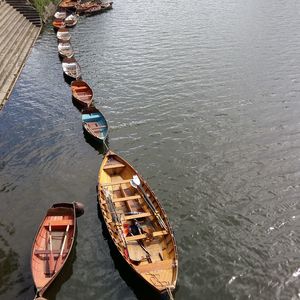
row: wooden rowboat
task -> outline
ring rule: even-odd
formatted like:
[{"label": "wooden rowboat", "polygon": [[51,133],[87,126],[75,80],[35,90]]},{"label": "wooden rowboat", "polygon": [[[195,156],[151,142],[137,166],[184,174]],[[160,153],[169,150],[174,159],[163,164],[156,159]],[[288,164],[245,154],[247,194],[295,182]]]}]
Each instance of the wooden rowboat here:
[{"label": "wooden rowboat", "polygon": [[79,3],[76,5],[76,13],[77,13],[81,14],[85,12],[85,10],[89,9],[95,6],[101,5],[101,1],[100,3],[95,1],[87,1],[89,2]]},{"label": "wooden rowboat", "polygon": [[73,98],[83,106],[87,107],[91,105],[93,98],[93,91],[91,88],[85,81],[81,80],[76,80],[71,83],[71,89]]},{"label": "wooden rowboat", "polygon": [[84,9],[83,13],[87,15],[91,15],[100,13],[102,9],[102,5],[101,4],[97,4],[92,6],[91,6],[88,8]]},{"label": "wooden rowboat", "polygon": [[65,26],[64,20],[63,19],[59,19],[55,18],[52,23],[53,27],[56,29],[64,28]]},{"label": "wooden rowboat", "polygon": [[57,39],[61,41],[68,42],[66,41],[70,41],[71,37],[71,35],[68,29],[66,28],[60,28],[60,30],[59,28],[57,32],[56,36],[57,34]]},{"label": "wooden rowboat", "polygon": [[79,79],[81,76],[81,70],[79,65],[74,56],[70,58],[64,58],[62,62],[62,67],[67,81],[71,81]]},{"label": "wooden rowboat", "polygon": [[70,42],[59,41],[58,48],[59,55],[64,58],[65,57],[72,57],[74,55],[74,51],[70,43]]},{"label": "wooden rowboat", "polygon": [[99,110],[92,106],[82,110],[82,122],[84,130],[92,137],[96,140],[99,141],[105,142],[106,139],[108,134],[108,125],[106,120],[104,116]]},{"label": "wooden rowboat", "polygon": [[76,213],[78,213],[77,204],[75,203],[59,203],[55,204],[47,211],[46,215],[39,228],[34,240],[31,255],[31,268],[33,280],[37,290],[36,297],[42,297],[43,295],[61,271],[63,267],[68,259],[74,243],[77,228],[76,221]]},{"label": "wooden rowboat", "polygon": [[112,9],[112,6],[113,2],[110,2],[106,3],[102,3],[85,10],[84,13],[88,15],[92,15],[96,14],[101,13],[107,10]]},{"label": "wooden rowboat", "polygon": [[59,9],[59,10],[55,12],[54,17],[54,18],[61,19],[65,19],[67,15],[67,13],[65,9]]},{"label": "wooden rowboat", "polygon": [[143,280],[160,293],[170,293],[175,289],[178,272],[178,261],[177,250],[173,234],[165,212],[150,187],[130,164],[119,156],[111,151],[109,151],[104,158],[99,171],[98,180],[98,199],[103,217],[111,237],[119,252],[128,264]]},{"label": "wooden rowboat", "polygon": [[77,24],[78,20],[78,17],[74,14],[72,14],[70,15],[64,19],[65,26],[68,27],[73,27]]},{"label": "wooden rowboat", "polygon": [[70,0],[63,0],[59,3],[58,7],[59,5],[59,8],[62,8],[70,10],[75,10],[76,8],[77,3],[78,5],[78,1]]}]

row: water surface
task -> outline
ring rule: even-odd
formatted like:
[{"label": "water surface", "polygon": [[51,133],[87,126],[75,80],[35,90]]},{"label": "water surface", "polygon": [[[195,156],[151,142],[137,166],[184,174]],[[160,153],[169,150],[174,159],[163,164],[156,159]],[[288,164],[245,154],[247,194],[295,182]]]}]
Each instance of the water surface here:
[{"label": "water surface", "polygon": [[[109,146],[134,165],[148,181],[164,207],[174,228],[179,254],[179,280],[175,299],[298,299],[300,291],[300,208],[299,204],[300,160],[300,35],[300,4],[294,0],[239,1],[235,0],[215,1],[125,1],[115,0],[113,10],[101,15],[88,18],[80,18],[78,25],[72,30],[72,43],[82,69],[83,77],[94,88],[95,104],[106,116],[110,126]],[[103,149],[90,144],[83,133],[79,112],[72,103],[69,86],[64,82],[60,61],[57,54],[57,42],[51,26],[46,26],[34,48],[0,119],[0,221],[0,297],[4,299],[33,299],[34,292],[30,269],[30,254],[33,237],[47,209],[53,202],[78,200],[85,204],[85,215],[78,220],[78,234],[75,252],[59,283],[49,293],[48,299],[154,299],[127,278],[114,254],[98,216],[96,197],[97,174],[102,158]]]}]

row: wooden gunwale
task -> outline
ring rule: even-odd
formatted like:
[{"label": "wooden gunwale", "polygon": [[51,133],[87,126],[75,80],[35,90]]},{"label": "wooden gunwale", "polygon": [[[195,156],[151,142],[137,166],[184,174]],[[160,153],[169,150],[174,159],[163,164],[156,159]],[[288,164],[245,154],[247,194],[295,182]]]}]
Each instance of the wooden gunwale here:
[{"label": "wooden gunwale", "polygon": [[[69,257],[73,247],[77,229],[76,210],[75,203],[56,203],[47,212],[35,236],[31,252],[31,269],[33,280],[37,289],[37,296],[42,297],[43,295],[62,270]],[[49,226],[51,222],[51,233],[63,232],[67,226],[71,226],[67,236],[67,247],[65,247],[63,251],[60,249],[48,249],[49,231]],[[50,258],[48,257],[52,254],[53,255],[54,269],[53,274],[46,274],[47,264],[49,268]],[[57,239],[62,242],[63,235],[56,235],[52,237],[52,244]],[[62,252],[62,260],[61,264],[57,266],[57,262]],[[68,210],[68,214],[58,214],[60,211],[63,212],[66,207]],[[53,211],[57,211],[58,215],[53,215]],[[69,219],[57,219],[60,217],[66,217]]]},{"label": "wooden gunwale", "polygon": [[[98,199],[101,211],[105,222],[112,239],[119,252],[135,273],[154,289],[160,293],[165,293],[168,289],[173,290],[175,289],[178,273],[178,257],[176,245],[173,233],[165,213],[159,202],[147,183],[130,164],[111,151],[105,155],[100,168],[98,178]],[[169,231],[163,230],[152,213],[147,213],[147,204],[144,203],[140,195],[126,196],[131,189],[133,189],[130,185],[130,179],[132,175],[126,178],[128,174],[138,174],[145,192],[152,198],[150,199],[163,219]],[[124,236],[124,230],[123,234],[118,234],[118,228],[124,224],[138,219],[146,222],[152,222],[158,228],[152,233],[153,241],[149,240],[149,235],[145,233],[132,236]],[[151,262],[142,260],[137,264],[131,260],[134,258],[128,252],[132,247],[136,247],[145,254],[137,244],[141,241],[151,253]],[[146,214],[139,219],[135,214],[122,216],[122,210],[125,206],[131,209],[131,205],[136,205],[132,203],[133,199],[126,199],[126,197],[132,197],[137,196],[138,202],[145,211],[139,215]],[[117,225],[109,209],[109,203],[104,194],[104,190],[108,190],[112,196],[112,203],[121,205],[115,212],[121,216],[122,221],[122,225]],[[125,165],[125,167],[105,168],[106,164],[110,166],[109,159],[115,159],[114,163]],[[151,281],[152,275],[161,277],[160,284]],[[127,174],[122,180],[120,178],[120,172],[125,172],[122,174]],[[125,245],[122,241],[122,235],[125,240]],[[162,282],[166,282],[166,278],[169,282],[161,285]],[[156,249],[161,249],[157,254]],[[126,169],[132,170],[127,173]],[[105,172],[110,172],[111,176]],[[145,272],[141,270],[150,270]],[[126,171],[119,171],[124,169]],[[109,180],[113,181],[107,182]]]}]

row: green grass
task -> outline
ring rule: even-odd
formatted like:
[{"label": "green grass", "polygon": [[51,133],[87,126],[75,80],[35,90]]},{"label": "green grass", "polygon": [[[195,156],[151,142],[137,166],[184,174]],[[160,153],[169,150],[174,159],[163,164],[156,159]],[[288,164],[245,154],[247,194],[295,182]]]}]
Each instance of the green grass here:
[{"label": "green grass", "polygon": [[42,16],[43,12],[44,12],[45,6],[46,6],[52,2],[56,4],[60,1],[58,0],[31,0],[32,3],[35,7],[41,16]]}]

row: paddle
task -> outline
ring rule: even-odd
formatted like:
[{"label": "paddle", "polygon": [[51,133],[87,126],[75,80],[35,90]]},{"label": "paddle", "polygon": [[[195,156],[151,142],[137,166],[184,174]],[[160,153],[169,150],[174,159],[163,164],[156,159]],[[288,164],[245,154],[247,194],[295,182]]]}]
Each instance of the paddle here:
[{"label": "paddle", "polygon": [[50,251],[49,266],[50,272],[49,272],[51,276],[54,271],[55,263],[53,252],[52,241],[52,237],[51,224],[49,224],[49,235]]},{"label": "paddle", "polygon": [[136,175],[134,175],[132,180],[130,180],[130,184],[136,189],[141,191],[142,194],[145,201],[151,210],[153,212],[159,223],[167,232],[169,230],[163,220],[154,206],[152,202],[147,195],[142,186],[139,177]]},{"label": "paddle", "polygon": [[55,270],[58,264],[58,266],[61,264],[63,252],[64,250],[66,240],[69,229],[69,226],[71,225],[67,225],[67,228],[64,235],[64,239],[62,245],[60,253],[55,265],[54,272],[57,270]]}]

